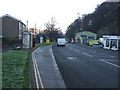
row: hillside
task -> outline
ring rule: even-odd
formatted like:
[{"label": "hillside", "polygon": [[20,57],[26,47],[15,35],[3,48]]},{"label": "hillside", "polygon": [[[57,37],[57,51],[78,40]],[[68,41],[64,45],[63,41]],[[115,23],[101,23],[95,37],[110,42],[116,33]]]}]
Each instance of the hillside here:
[{"label": "hillside", "polygon": [[117,26],[120,26],[119,22],[120,20],[118,20],[120,16],[120,3],[116,2],[105,2],[100,5],[97,5],[97,6],[94,12],[89,14],[84,14],[81,20],[80,21],[82,22],[78,22],[80,26],[81,29],[79,31],[79,26],[76,30],[71,28],[74,28],[72,27],[70,28],[70,26],[72,26],[76,27],[75,26],[75,22],[73,23],[74,24],[69,26],[69,27],[67,31],[67,35],[69,35],[70,30],[73,32],[86,31],[86,30],[89,31],[93,32],[98,34],[98,37],[102,37],[104,35],[120,35],[119,31],[119,27]]}]

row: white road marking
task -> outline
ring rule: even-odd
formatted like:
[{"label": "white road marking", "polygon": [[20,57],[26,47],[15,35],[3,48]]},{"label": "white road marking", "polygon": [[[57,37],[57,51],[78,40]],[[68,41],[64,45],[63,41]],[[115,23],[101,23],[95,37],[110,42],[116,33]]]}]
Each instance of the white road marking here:
[{"label": "white road marking", "polygon": [[80,52],[76,49],[73,49],[77,52]]},{"label": "white road marking", "polygon": [[[108,59],[104,59],[105,61],[111,61],[118,62],[118,60]],[[102,60],[103,60],[103,59],[102,59]]]},{"label": "white road marking", "polygon": [[52,48],[50,49],[52,58],[54,61],[54,65],[56,69],[58,69],[58,65],[56,63],[55,57],[54,57]]},{"label": "white road marking", "polygon": [[107,56],[107,54],[101,53],[100,54]]},{"label": "white road marking", "polygon": [[[96,51],[88,49],[81,47],[77,46],[78,48],[89,51],[95,53]],[[89,48],[91,48],[90,46]]]},{"label": "white road marking", "polygon": [[97,51],[90,50],[95,53]]},{"label": "white road marking", "polygon": [[74,59],[78,59],[74,57],[67,57],[67,59],[73,60]]},{"label": "white road marking", "polygon": [[69,48],[73,50],[72,46],[71,48],[70,46]]},{"label": "white road marking", "polygon": [[86,53],[83,53],[83,54],[88,56],[91,57],[93,56]]},{"label": "white road marking", "polygon": [[98,59],[101,61],[111,65],[116,67],[120,68],[120,66],[117,65],[106,61],[102,59]]},{"label": "white road marking", "polygon": [[53,62],[56,69],[59,69],[57,64],[56,63],[55,58],[53,54],[52,48],[49,50],[51,51],[51,55],[54,61],[55,62]]},{"label": "white road marking", "polygon": [[115,56],[111,56],[108,54],[109,55],[102,53],[100,54],[107,56],[108,56],[112,58],[115,58]]},{"label": "white road marking", "polygon": [[[44,90],[44,86],[42,82],[42,81],[39,70],[38,71],[38,67],[36,61],[35,54],[34,53],[41,47],[37,48],[32,54],[32,57],[34,69],[35,73],[36,83],[37,89],[39,90],[39,88],[38,79],[39,78],[42,89]],[[37,76],[38,73],[38,77]]]},{"label": "white road marking", "polygon": [[115,56],[111,56],[109,57],[115,58]]},{"label": "white road marking", "polygon": [[77,52],[81,52],[79,51],[78,50],[73,48],[69,46],[68,45],[69,48],[76,51]]},{"label": "white road marking", "polygon": [[66,47],[71,48],[71,47],[67,45]]},{"label": "white road marking", "polygon": [[[50,48],[52,59],[54,60],[53,64],[54,62],[55,67],[58,71],[57,71],[59,74],[59,77],[62,78],[62,76],[60,72],[59,72],[59,69],[54,56],[52,48],[51,49]],[[65,84],[63,80],[61,80],[62,84],[62,88],[66,88]],[[50,46],[52,47],[52,45]]]}]

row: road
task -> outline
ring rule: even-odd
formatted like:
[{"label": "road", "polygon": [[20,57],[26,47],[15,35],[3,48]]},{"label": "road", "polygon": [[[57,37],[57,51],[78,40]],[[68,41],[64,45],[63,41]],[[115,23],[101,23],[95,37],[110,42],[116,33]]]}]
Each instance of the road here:
[{"label": "road", "polygon": [[68,44],[64,47],[59,47],[55,45],[53,47],[53,52],[57,63],[60,71],[62,75],[64,81],[67,88],[118,88],[119,83],[118,78],[119,80],[118,73],[119,68],[120,70],[120,65],[118,61],[118,53],[117,51],[105,50],[102,48],[95,46],[78,45],[74,44]]}]

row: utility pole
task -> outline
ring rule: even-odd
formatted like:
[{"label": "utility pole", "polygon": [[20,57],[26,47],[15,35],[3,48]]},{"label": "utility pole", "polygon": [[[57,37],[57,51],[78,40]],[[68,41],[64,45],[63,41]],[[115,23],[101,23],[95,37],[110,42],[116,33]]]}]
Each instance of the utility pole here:
[{"label": "utility pole", "polygon": [[39,27],[39,35],[40,33],[41,27]]},{"label": "utility pole", "polygon": [[27,22],[27,26],[26,31],[28,31],[28,19]]},{"label": "utility pole", "polygon": [[36,23],[35,25],[35,29],[34,30],[36,36]]}]

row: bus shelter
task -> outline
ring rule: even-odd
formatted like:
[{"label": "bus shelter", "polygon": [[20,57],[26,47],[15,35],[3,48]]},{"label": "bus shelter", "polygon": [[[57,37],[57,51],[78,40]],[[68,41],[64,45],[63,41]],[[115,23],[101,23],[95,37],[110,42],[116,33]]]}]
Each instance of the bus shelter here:
[{"label": "bus shelter", "polygon": [[33,46],[34,39],[33,41],[34,37],[34,35],[29,32],[25,31],[26,32],[23,32],[22,44],[22,48],[27,49],[34,47]]}]

